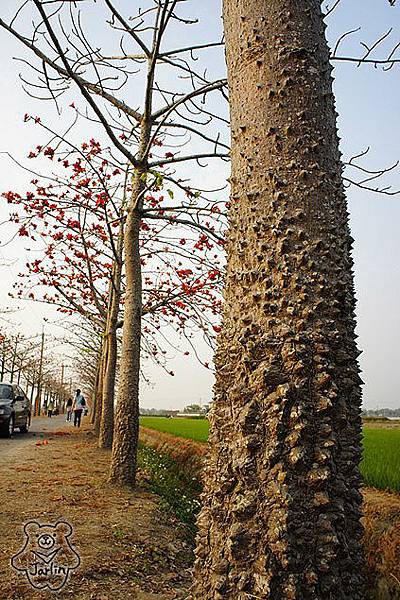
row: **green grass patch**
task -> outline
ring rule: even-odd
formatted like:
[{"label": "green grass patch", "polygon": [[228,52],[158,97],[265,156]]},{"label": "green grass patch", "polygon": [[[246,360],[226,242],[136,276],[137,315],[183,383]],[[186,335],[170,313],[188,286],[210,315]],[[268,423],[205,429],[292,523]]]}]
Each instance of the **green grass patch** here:
[{"label": "green grass patch", "polygon": [[200,442],[206,442],[208,438],[209,424],[206,419],[180,418],[150,417],[140,417],[140,425],[146,428],[154,429],[161,432],[168,433],[176,436],[194,440]]},{"label": "green grass patch", "polygon": [[198,499],[201,489],[200,484],[196,479],[190,480],[182,474],[174,460],[167,455],[158,452],[150,447],[139,444],[138,459],[138,465],[148,476],[147,484],[150,490],[155,493],[160,497],[161,506],[165,509],[172,511],[180,521],[186,525],[193,534],[196,530],[196,518],[200,508],[200,503]]},{"label": "green grass patch", "polygon": [[364,427],[364,443],[363,459],[361,465],[361,471],[366,485],[385,490],[390,490],[400,492],[400,429],[371,429]]},{"label": "green grass patch", "polygon": [[[364,429],[364,444],[363,459],[361,465],[361,471],[366,485],[380,489],[400,492],[400,429],[376,429],[370,428],[366,425]],[[194,440],[200,442],[206,442],[208,437],[209,424],[206,419],[147,417],[141,417],[140,424],[145,427],[168,433],[180,437]]]}]

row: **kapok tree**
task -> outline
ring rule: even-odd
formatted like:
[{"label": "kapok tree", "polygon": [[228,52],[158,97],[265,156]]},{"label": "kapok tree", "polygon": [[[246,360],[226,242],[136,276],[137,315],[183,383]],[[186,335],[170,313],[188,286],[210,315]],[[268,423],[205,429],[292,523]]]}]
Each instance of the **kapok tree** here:
[{"label": "kapok tree", "polygon": [[227,247],[228,259],[222,329],[216,354],[216,387],[211,422],[211,453],[205,479],[204,505],[200,517],[193,599],[200,600],[263,598],[289,600],[310,598],[324,600],[330,598],[360,600],[363,596],[360,510],[361,392],[354,315],[355,305],[350,236],[337,133],[330,62],[319,1],[315,0],[224,0],[224,16],[231,109],[232,145],[232,203]]},{"label": "kapok tree", "polygon": [[[140,13],[126,18],[111,0],[97,7],[96,23],[107,26],[111,43],[116,30],[123,39],[118,45],[119,50],[107,57],[89,41],[89,32],[83,30],[86,3],[52,1],[50,10],[45,0],[32,0],[38,16],[30,34],[20,32],[15,20],[8,24],[0,19],[0,25],[14,36],[38,58],[38,65],[43,71],[39,84],[50,91],[50,97],[60,103],[60,94],[72,84],[78,89],[90,111],[90,117],[101,125],[118,153],[128,161],[132,169],[132,189],[127,208],[124,237],[126,283],[122,348],[114,440],[110,476],[112,483],[133,485],[135,481],[138,428],[138,406],[142,309],[142,268],[140,252],[140,234],[145,197],[159,181],[158,171],[164,166],[164,177],[174,178],[171,168],[205,159],[227,157],[227,148],[210,124],[216,110],[211,97],[224,89],[225,79],[209,79],[206,72],[198,67],[193,51],[209,51],[220,43],[208,42],[178,47],[173,42],[179,38],[178,30],[196,22],[185,13],[186,3],[181,0],[163,0],[154,4],[149,2]],[[156,156],[153,143],[161,137],[167,144],[176,146],[168,155]],[[142,92],[137,99],[137,109],[130,104],[133,76]],[[187,145],[176,144],[176,134],[181,135],[180,142],[186,140]],[[132,74],[132,65],[144,75]],[[24,14],[24,6],[19,7],[18,19]],[[114,116],[105,111],[105,107],[114,112]],[[191,139],[197,140],[188,148]],[[92,10],[89,17],[93,23]],[[174,179],[179,184],[180,176]],[[133,49],[127,50],[128,43]]]},{"label": "kapok tree", "polygon": [[[31,182],[31,188],[24,195],[11,191],[2,193],[9,203],[18,206],[19,210],[11,214],[11,220],[18,224],[18,233],[31,239],[37,257],[26,265],[25,280],[16,285],[18,295],[34,299],[38,288],[38,300],[55,304],[61,312],[78,314],[91,321],[102,334],[105,348],[115,349],[116,343],[116,325],[118,321],[122,263],[122,242],[123,222],[121,210],[125,179],[104,150],[100,157],[100,143],[92,139],[78,146],[70,147],[62,152],[60,148],[61,139],[57,143],[58,152],[51,145],[39,146],[29,153],[30,160],[43,155],[50,160],[55,171],[46,177],[36,177]],[[113,402],[116,355],[110,349],[110,360],[105,364],[107,389],[111,389],[109,402]],[[104,428],[112,431],[112,421]],[[44,248],[36,247],[39,239]],[[26,114],[25,122],[32,119]],[[40,124],[40,119],[35,119],[36,124]],[[118,197],[117,206],[114,196]]]},{"label": "kapok tree", "polygon": [[[9,191],[2,194],[13,207],[10,218],[17,226],[19,235],[30,239],[35,251],[35,259],[28,263],[19,283],[15,284],[17,295],[55,304],[62,313],[81,315],[103,338],[94,403],[101,447],[110,447],[112,442],[115,374],[117,358],[117,328],[123,323],[124,291],[122,239],[129,178],[102,147],[93,139],[67,151],[47,146],[39,147],[29,153],[30,160],[44,155],[51,161],[54,172],[46,178],[35,177],[31,182],[31,189],[23,193]],[[159,173],[158,183],[146,198],[140,236],[141,258],[144,282],[143,293],[144,341],[143,354],[165,366],[165,327],[172,327],[191,341],[194,331],[201,331],[210,342],[215,334],[220,307],[221,265],[221,251],[224,222],[223,211],[225,202],[203,198],[201,193],[186,187],[177,191],[185,197],[184,217],[171,189],[163,192],[162,177]],[[44,247],[36,246],[39,240]]]}]

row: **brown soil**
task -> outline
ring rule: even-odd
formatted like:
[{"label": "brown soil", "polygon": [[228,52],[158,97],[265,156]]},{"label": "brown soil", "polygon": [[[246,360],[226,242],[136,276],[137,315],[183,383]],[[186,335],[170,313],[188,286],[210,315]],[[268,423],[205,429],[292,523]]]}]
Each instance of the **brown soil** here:
[{"label": "brown soil", "polygon": [[369,592],[368,598],[375,600],[400,600],[400,495],[396,493],[383,492],[375,489],[365,489],[364,494],[364,516],[363,523],[365,528],[364,541],[366,564],[366,570],[367,588]]},{"label": "brown soil", "polygon": [[363,425],[367,429],[387,429],[396,430],[400,429],[400,421],[396,420],[397,421],[364,421]]},{"label": "brown soil", "polygon": [[160,511],[156,497],[140,487],[144,475],[139,474],[139,488],[133,491],[116,489],[105,484],[110,453],[98,449],[89,428],[77,432],[63,427],[64,435],[59,432],[49,432],[44,439],[48,439],[48,444],[43,444],[43,437],[31,438],[12,455],[8,452],[0,471],[0,566],[2,577],[0,599],[49,599],[52,593],[34,591],[27,582],[24,575],[16,572],[10,566],[10,558],[22,548],[24,540],[22,526],[27,521],[36,520],[42,523],[55,523],[59,520],[67,520],[74,528],[72,542],[81,556],[81,565],[72,575],[68,585],[56,596],[81,600],[109,600],[118,598],[142,600],[166,600],[185,597],[190,583],[192,555],[191,545],[182,527],[170,517]]}]

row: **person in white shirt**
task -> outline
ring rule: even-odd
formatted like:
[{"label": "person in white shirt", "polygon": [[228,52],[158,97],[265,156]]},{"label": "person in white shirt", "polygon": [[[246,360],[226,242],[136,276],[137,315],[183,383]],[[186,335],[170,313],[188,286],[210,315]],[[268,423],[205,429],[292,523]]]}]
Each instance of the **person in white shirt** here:
[{"label": "person in white shirt", "polygon": [[82,394],[80,389],[77,389],[73,407],[74,417],[74,426],[76,427],[80,427],[82,414],[84,410],[86,407],[86,403],[85,399]]}]

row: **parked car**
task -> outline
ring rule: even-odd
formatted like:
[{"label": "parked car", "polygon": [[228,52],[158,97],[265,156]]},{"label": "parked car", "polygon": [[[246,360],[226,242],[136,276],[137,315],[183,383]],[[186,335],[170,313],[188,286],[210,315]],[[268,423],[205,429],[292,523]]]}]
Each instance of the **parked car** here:
[{"label": "parked car", "polygon": [[31,406],[28,398],[19,385],[0,382],[0,434],[11,437],[16,427],[23,433],[27,433],[31,422]]}]

